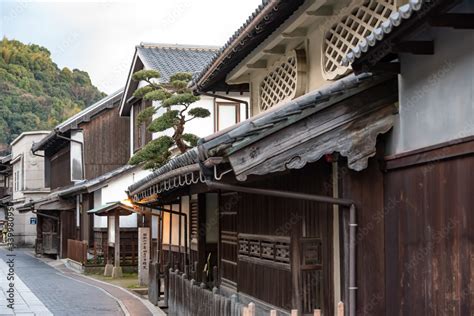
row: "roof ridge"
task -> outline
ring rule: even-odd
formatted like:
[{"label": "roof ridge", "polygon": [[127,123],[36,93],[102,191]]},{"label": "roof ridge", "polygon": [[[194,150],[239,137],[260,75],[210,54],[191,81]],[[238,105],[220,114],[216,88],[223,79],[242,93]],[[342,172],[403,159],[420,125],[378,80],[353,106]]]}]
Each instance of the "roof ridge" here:
[{"label": "roof ridge", "polygon": [[183,44],[179,44],[161,43],[143,42],[139,42],[141,43],[135,47],[140,48],[155,48],[172,49],[193,50],[203,50],[216,51],[220,49],[220,46],[210,45],[205,45]]}]

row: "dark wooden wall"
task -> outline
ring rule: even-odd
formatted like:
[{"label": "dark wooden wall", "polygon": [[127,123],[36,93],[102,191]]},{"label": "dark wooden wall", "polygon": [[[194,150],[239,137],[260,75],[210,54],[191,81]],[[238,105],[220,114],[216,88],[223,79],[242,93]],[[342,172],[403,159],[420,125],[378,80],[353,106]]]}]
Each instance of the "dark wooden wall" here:
[{"label": "dark wooden wall", "polygon": [[85,169],[86,179],[92,179],[124,165],[128,162],[130,154],[130,132],[129,119],[124,117],[120,117],[118,113],[118,106],[114,108],[106,110],[91,119],[91,121],[80,125],[83,130],[84,136],[85,158]]},{"label": "dark wooden wall", "polygon": [[[345,162],[340,162],[338,170],[338,180],[340,184],[340,190],[342,197],[352,199],[356,203],[357,221],[356,253],[357,258],[356,262],[357,302],[357,315],[385,315],[385,273],[384,240],[384,199],[383,174],[380,162],[383,155],[379,152],[378,156],[370,159],[368,168],[360,172],[351,171]],[[348,211],[341,208],[340,212],[341,224],[341,238],[348,240]],[[344,277],[348,275],[348,265],[342,267],[342,281],[344,285],[341,289],[342,298],[344,302],[348,302],[348,280]],[[349,261],[347,248],[341,251],[341,263]]]},{"label": "dark wooden wall", "polygon": [[152,133],[147,130],[147,126],[151,120],[148,121],[139,125],[137,123],[137,116],[145,109],[150,106],[151,106],[151,102],[147,102],[143,100],[139,100],[132,105],[133,117],[133,146],[134,152],[140,149],[150,141],[152,140]]},{"label": "dark wooden wall", "polygon": [[[235,212],[236,223],[231,222],[232,213],[225,217],[221,216],[221,239],[220,252],[224,258],[230,261],[237,256],[232,253],[236,247],[230,243],[222,243],[223,238],[228,240],[234,226],[238,236],[249,234],[261,238],[270,237],[270,241],[279,237],[291,238],[289,263],[285,264],[242,258],[238,260],[236,268],[232,268],[232,264],[221,263],[221,278],[223,272],[227,279],[237,282],[237,291],[252,296],[265,302],[288,310],[302,305],[307,297],[305,309],[321,308],[325,311],[325,315],[332,315],[333,298],[332,273],[332,207],[326,204],[304,201],[246,194],[238,194],[237,198],[227,197],[227,205],[221,204],[221,210],[230,213]],[[330,165],[324,162],[307,165],[303,170],[296,170],[280,175],[272,177],[271,181],[263,180],[246,184],[252,187],[265,188],[325,195],[330,195],[332,191],[331,186],[326,185],[330,178]],[[302,266],[310,252],[305,253],[302,249],[303,237],[308,237],[307,241],[312,241],[309,237],[322,240],[320,252],[323,258],[322,271],[311,270],[303,271]],[[322,299],[315,299],[318,295]]]},{"label": "dark wooden wall", "polygon": [[70,174],[70,148],[68,143],[68,145],[59,150],[59,151],[49,158],[50,172],[50,185],[51,189],[55,189],[61,187],[65,187],[72,184]]},{"label": "dark wooden wall", "polygon": [[474,140],[471,138],[395,157],[387,158],[387,174],[385,178],[385,203],[386,287],[387,315],[393,316],[398,315],[473,315],[474,305],[474,198],[473,190],[474,174]]},{"label": "dark wooden wall", "polygon": [[67,258],[67,239],[75,239],[76,235],[76,221],[75,214],[74,210],[69,210],[67,211],[60,211],[60,222],[61,236],[60,241],[62,248],[60,255],[61,258]]}]

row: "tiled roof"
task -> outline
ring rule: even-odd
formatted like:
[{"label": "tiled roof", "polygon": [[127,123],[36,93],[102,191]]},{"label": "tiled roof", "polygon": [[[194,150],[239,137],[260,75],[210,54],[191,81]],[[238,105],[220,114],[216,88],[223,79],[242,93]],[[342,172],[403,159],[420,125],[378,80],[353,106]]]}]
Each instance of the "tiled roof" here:
[{"label": "tiled roof", "polygon": [[262,2],[243,24],[228,40],[208,65],[202,71],[196,78],[195,82],[198,89],[205,91],[209,89],[212,85],[221,79],[252,51],[256,47],[271,34],[304,3],[304,0],[262,0]]},{"label": "tiled roof", "polygon": [[148,43],[142,43],[136,47],[138,55],[147,68],[158,70],[161,75],[161,81],[166,82],[168,81],[170,76],[178,72],[189,72],[195,74],[199,73],[212,59],[218,50],[218,47],[211,46],[181,45],[158,44]]},{"label": "tiled roof", "polygon": [[212,136],[204,138],[202,145],[203,156],[208,157],[225,154],[226,155],[230,154],[259,140],[260,139],[318,112],[339,101],[343,98],[347,98],[371,86],[386,80],[388,76],[382,75],[374,75],[366,73],[358,75],[350,75],[340,79],[320,89],[308,93],[304,95],[247,120],[224,133],[215,137]]},{"label": "tiled roof", "polygon": [[411,18],[415,13],[425,9],[433,3],[433,0],[411,0],[406,4],[401,6],[398,11],[391,14],[389,18],[385,21],[369,35],[358,43],[341,61],[341,65],[345,66],[349,66],[358,59],[372,47],[373,47],[384,39],[407,20]]},{"label": "tiled roof", "polygon": [[144,185],[151,184],[154,180],[167,173],[182,167],[184,167],[198,163],[199,161],[198,151],[196,147],[194,147],[186,152],[175,157],[158,169],[151,174],[139,181],[129,186],[128,190],[132,193]]},{"label": "tiled roof", "polygon": [[74,115],[68,119],[61,123],[56,126],[54,130],[47,135],[47,136],[37,143],[33,144],[32,151],[35,152],[39,150],[43,150],[50,145],[57,141],[60,145],[64,143],[64,140],[57,140],[57,134],[59,133],[64,134],[70,131],[70,130],[78,128],[78,125],[85,122],[88,122],[92,117],[106,109],[109,109],[118,106],[123,93],[123,88],[107,96]]},{"label": "tiled roof", "polygon": [[133,195],[157,183],[168,174],[186,166],[194,165],[202,162],[211,157],[227,156],[261,139],[312,115],[342,100],[370,87],[392,78],[391,76],[373,75],[365,73],[360,75],[349,75],[327,86],[309,93],[303,96],[251,118],[224,131],[211,135],[200,140],[198,147],[174,158],[152,174],[130,186],[129,190]]},{"label": "tiled roof", "polygon": [[93,116],[105,109],[113,107],[116,102],[121,98],[123,92],[123,88],[122,88],[101,99],[95,103],[87,107],[63,122],[57,125],[56,129],[63,132],[69,129],[77,128],[79,124],[89,120]]}]

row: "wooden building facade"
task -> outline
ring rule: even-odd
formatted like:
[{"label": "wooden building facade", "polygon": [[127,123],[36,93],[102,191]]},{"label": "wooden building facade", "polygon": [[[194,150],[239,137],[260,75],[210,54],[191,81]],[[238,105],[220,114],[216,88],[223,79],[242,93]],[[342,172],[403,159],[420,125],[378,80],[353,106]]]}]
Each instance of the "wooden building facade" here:
[{"label": "wooden building facade", "polygon": [[[474,9],[469,1],[415,1],[407,3],[395,1],[323,2],[315,1],[275,1],[262,4],[243,27],[233,36],[195,82],[195,92],[217,91],[219,87],[247,83],[252,87],[250,107],[253,117],[225,131],[203,138],[197,147],[175,158],[148,177],[129,188],[131,198],[141,209],[156,214],[158,238],[150,283],[150,300],[168,306],[170,312],[181,315],[239,315],[251,301],[256,304],[256,315],[268,315],[272,309],[282,316],[294,310],[308,315],[317,310],[324,315],[337,315],[342,304],[346,315],[469,315],[474,308],[473,254],[474,242],[471,189],[474,128],[470,119],[473,113],[472,61],[474,56],[465,39],[472,39],[472,16]],[[165,293],[159,296],[160,282],[165,282]]]},{"label": "wooden building facade", "polygon": [[[81,240],[87,241],[90,246],[94,245],[95,239],[93,215],[87,213],[88,209],[94,209],[94,194],[84,189],[90,181],[96,182],[101,176],[113,174],[128,162],[129,156],[129,123],[127,118],[121,118],[118,114],[118,109],[122,94],[121,90],[108,96],[75,115],[61,124],[39,143],[33,145],[32,152],[43,151],[45,158],[45,174],[46,186],[51,188],[52,193],[30,205],[39,215],[37,234],[38,245],[37,252],[47,254],[56,254],[63,258],[67,256],[68,239]],[[55,232],[57,240],[47,245],[42,244],[43,236]]]}]

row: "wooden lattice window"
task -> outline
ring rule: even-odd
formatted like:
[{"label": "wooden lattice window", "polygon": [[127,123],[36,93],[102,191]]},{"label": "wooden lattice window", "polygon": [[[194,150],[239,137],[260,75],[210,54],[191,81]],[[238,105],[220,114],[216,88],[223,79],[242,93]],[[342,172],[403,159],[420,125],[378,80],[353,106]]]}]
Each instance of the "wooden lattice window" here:
[{"label": "wooden lattice window", "polygon": [[199,230],[198,221],[198,202],[197,198],[195,199],[191,199],[190,202],[190,236],[192,241],[197,242],[198,238],[198,228]]},{"label": "wooden lattice window", "polygon": [[303,94],[306,88],[306,58],[304,50],[293,50],[290,55],[285,57],[274,65],[262,81],[259,88],[260,111],[264,111],[283,101],[292,99]]},{"label": "wooden lattice window", "polygon": [[339,22],[330,26],[325,35],[325,40],[323,44],[323,68],[323,73],[325,78],[329,80],[336,79],[349,71],[349,67],[342,66],[341,61],[353,47],[366,38],[375,28],[379,27],[381,23],[388,19],[391,14],[396,10],[395,0],[366,0],[353,7],[349,8],[349,11],[341,12]]}]

